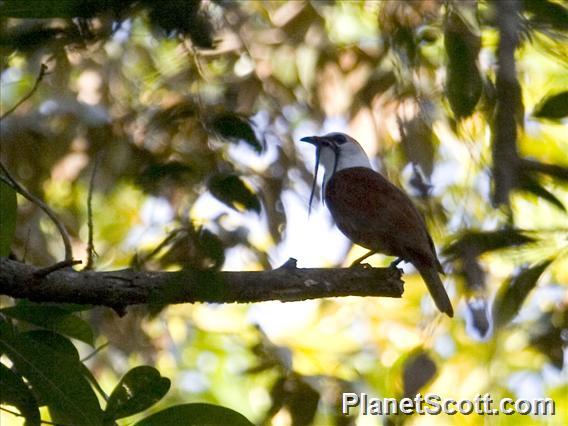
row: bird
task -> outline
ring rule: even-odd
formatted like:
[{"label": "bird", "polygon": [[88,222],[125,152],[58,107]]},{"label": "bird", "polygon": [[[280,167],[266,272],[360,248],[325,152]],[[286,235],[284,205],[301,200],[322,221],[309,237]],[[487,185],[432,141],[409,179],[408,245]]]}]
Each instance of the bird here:
[{"label": "bird", "polygon": [[317,179],[317,173],[320,162],[325,169],[322,187],[322,196],[337,226],[352,242],[369,250],[369,252],[355,261],[352,266],[359,264],[369,256],[379,253],[398,258],[392,264],[393,268],[402,261],[409,262],[417,269],[425,283],[438,309],[453,318],[453,308],[439,274],[443,274],[444,270],[437,256],[435,247],[422,216],[406,193],[393,184],[372,168],[369,159],[361,146],[355,139],[344,133],[334,132],[323,135],[303,137],[299,140],[316,146],[316,161],[312,191],[309,202],[310,210]]}]

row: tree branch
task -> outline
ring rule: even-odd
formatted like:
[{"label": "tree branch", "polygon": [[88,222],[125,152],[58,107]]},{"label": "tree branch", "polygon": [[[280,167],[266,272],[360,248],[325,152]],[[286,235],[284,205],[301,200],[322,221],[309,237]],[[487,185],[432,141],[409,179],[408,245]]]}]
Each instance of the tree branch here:
[{"label": "tree branch", "polygon": [[63,223],[51,209],[51,208],[38,197],[31,193],[12,176],[4,164],[0,160],[0,169],[4,174],[5,176],[0,175],[0,179],[31,202],[35,204],[45,212],[52,221],[58,230],[62,238],[65,251],[65,262],[72,262],[72,248],[69,235]]},{"label": "tree branch", "polygon": [[0,117],[0,121],[1,121],[11,114],[22,104],[34,94],[46,74],[48,68],[46,64],[42,63],[39,71],[33,86],[29,92],[22,98],[11,108],[7,111]]},{"label": "tree branch", "polygon": [[238,272],[185,270],[174,272],[151,272],[128,269],[108,272],[76,271],[69,268],[56,270],[47,275],[38,275],[39,268],[5,258],[0,258],[0,294],[16,298],[23,298],[35,301],[100,305],[115,308],[138,304],[167,304],[205,302],[210,303],[249,303],[273,300],[286,302],[328,297],[358,296],[401,297],[403,290],[401,271],[395,268],[380,268],[360,267],[335,269],[323,268],[305,269],[297,268],[293,259],[277,269],[269,271]]},{"label": "tree branch", "polygon": [[519,27],[520,23],[519,16],[520,4],[519,0],[503,0],[494,3],[499,31],[499,43],[497,53],[498,65],[496,83],[497,98],[493,130],[493,140],[492,147],[494,184],[492,198],[494,206],[505,205],[509,207],[510,192],[514,189],[518,162],[517,137],[517,121],[518,111],[522,106],[521,88],[517,79],[514,53],[519,43]]}]

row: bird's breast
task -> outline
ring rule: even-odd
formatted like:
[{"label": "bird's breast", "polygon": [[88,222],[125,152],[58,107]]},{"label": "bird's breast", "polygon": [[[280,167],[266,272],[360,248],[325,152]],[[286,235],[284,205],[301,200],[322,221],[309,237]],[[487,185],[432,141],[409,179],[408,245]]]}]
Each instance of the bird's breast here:
[{"label": "bird's breast", "polygon": [[367,248],[387,252],[391,252],[388,235],[395,231],[396,224],[386,216],[381,213],[387,212],[389,207],[391,184],[378,173],[368,168],[356,167],[337,171],[328,182],[325,192],[325,201],[339,229],[350,239],[355,243]]}]

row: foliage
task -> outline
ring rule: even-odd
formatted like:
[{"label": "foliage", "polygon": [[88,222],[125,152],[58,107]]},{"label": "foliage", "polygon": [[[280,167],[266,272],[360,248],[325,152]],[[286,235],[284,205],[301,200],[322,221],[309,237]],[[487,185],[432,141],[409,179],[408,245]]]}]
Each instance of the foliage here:
[{"label": "foliage", "polygon": [[[297,143],[302,136],[343,130],[359,140],[382,174],[414,196],[446,261],[447,283],[458,318],[439,322],[419,276],[407,270],[403,300],[342,299],[252,306],[171,306],[164,309],[131,308],[122,319],[113,312],[89,306],[38,304],[0,297],[1,409],[17,410],[30,426],[47,419],[62,424],[216,424],[276,423],[281,424],[355,424],[356,418],[341,415],[341,392],[365,392],[381,398],[432,392],[459,399],[490,392],[493,398],[547,396],[556,399],[558,425],[568,422],[565,350],[568,321],[568,229],[566,217],[568,168],[566,157],[568,9],[564,3],[551,0],[508,2],[521,8],[512,18],[500,15],[497,1],[312,1],[272,2],[108,0],[43,0],[39,2],[4,0],[0,9],[1,114],[1,160],[19,183],[47,202],[70,231],[74,257],[85,260],[89,229],[86,203],[96,157],[100,157],[93,181],[95,269],[271,269],[292,255],[308,266],[339,266],[362,255],[333,229],[324,207],[307,216],[313,152]],[[4,172],[0,184],[0,254],[44,267],[64,258],[57,230],[34,203],[17,196]],[[504,19],[519,37],[512,83],[508,86],[498,77]],[[548,419],[515,415],[499,417],[499,424],[540,423]],[[389,422],[427,424],[428,416],[396,416]],[[474,416],[440,417],[447,424],[478,424]],[[506,144],[504,158],[494,151],[497,142]],[[47,65],[48,73],[36,82],[41,64]],[[0,422],[12,422],[15,417],[2,411]]]}]

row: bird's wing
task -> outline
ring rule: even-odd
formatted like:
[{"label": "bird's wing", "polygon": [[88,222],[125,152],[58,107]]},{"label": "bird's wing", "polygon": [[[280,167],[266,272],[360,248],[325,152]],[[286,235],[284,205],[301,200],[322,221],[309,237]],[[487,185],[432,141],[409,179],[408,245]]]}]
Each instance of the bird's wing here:
[{"label": "bird's wing", "polygon": [[387,254],[401,257],[406,260],[430,263],[437,263],[436,254],[423,218],[407,195],[377,172],[367,168],[356,167],[337,171],[330,180],[326,189],[326,202],[340,229],[353,241],[370,249],[374,249]]}]

